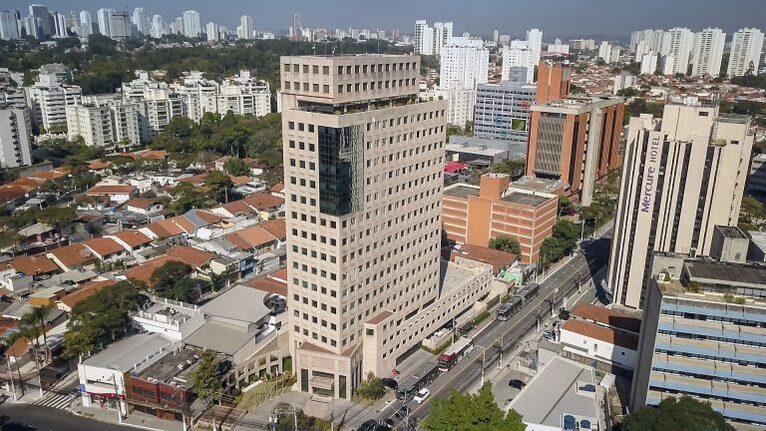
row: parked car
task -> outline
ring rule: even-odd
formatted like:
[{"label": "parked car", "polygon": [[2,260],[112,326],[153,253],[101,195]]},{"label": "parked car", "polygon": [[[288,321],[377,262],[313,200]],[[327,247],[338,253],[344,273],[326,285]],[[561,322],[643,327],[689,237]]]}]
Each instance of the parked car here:
[{"label": "parked car", "polygon": [[423,402],[430,395],[430,391],[426,388],[422,388],[414,397],[413,400],[417,403],[419,404]]},{"label": "parked car", "polygon": [[378,421],[377,421],[373,419],[369,419],[363,423],[362,424],[357,430],[358,431],[374,431],[378,424]]},{"label": "parked car", "polygon": [[398,383],[395,379],[389,378],[383,377],[385,378],[381,378],[381,382],[383,386],[391,389],[395,391],[398,387]]},{"label": "parked car", "polygon": [[509,382],[509,386],[510,386],[517,389],[522,389],[525,385],[526,387],[526,383],[518,379],[511,379]]}]

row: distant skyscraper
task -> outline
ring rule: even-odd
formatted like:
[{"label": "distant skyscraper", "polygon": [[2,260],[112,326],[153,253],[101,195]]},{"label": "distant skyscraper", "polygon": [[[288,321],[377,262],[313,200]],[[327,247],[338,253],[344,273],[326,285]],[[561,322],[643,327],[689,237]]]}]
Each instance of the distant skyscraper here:
[{"label": "distant skyscraper", "polygon": [[128,11],[112,11],[110,18],[110,38],[117,40],[123,40],[132,36],[132,27]]},{"label": "distant skyscraper", "polygon": [[253,18],[247,15],[243,15],[240,19],[240,25],[238,34],[238,38],[243,39],[252,39],[254,36],[254,29]]},{"label": "distant skyscraper", "polygon": [[151,33],[152,37],[158,39],[167,33],[165,21],[162,15],[155,14],[152,18],[152,26]]},{"label": "distant skyscraper", "polygon": [[54,12],[53,14],[54,24],[54,28],[55,36],[62,38],[68,36],[68,30],[67,19],[65,15],[59,12]]},{"label": "distant skyscraper", "polygon": [[183,11],[183,32],[184,36],[191,38],[198,37],[201,33],[201,26],[200,15],[196,10]]},{"label": "distant skyscraper", "polygon": [[0,11],[0,39],[7,40],[12,40],[19,39],[20,35],[18,29],[18,12],[16,11],[6,10],[8,11]]},{"label": "distant skyscraper", "polygon": [[433,28],[429,27],[427,21],[423,20],[417,20],[415,23],[414,53],[418,55],[433,55],[433,43],[434,37]]},{"label": "distant skyscraper", "polygon": [[498,30],[494,30],[493,35],[493,41],[496,43],[500,42],[499,41],[499,32]]},{"label": "distant skyscraper", "polygon": [[292,32],[290,35],[290,40],[297,41],[304,41],[305,39],[302,33],[302,18],[300,14],[296,13],[292,15],[292,27],[291,25]]},{"label": "distant skyscraper", "polygon": [[40,20],[41,30],[42,28],[42,34],[46,36],[53,35],[55,30],[54,22],[53,17],[46,6],[37,4],[33,4],[29,6],[29,12],[30,16]]},{"label": "distant skyscraper", "polygon": [[107,37],[111,37],[111,17],[114,10],[102,8],[97,11],[97,17],[99,29],[99,33]]},{"label": "distant skyscraper", "polygon": [[441,47],[440,68],[440,76],[439,87],[443,89],[476,89],[477,84],[486,83],[488,79],[489,50],[484,48],[482,42],[460,38],[451,38],[452,42],[449,46]]},{"label": "distant skyscraper", "polygon": [[151,35],[152,26],[148,14],[144,8],[135,8],[132,15],[132,23],[135,25],[138,32],[143,35]]},{"label": "distant skyscraper", "polygon": [[728,66],[727,74],[730,76],[743,76],[749,72],[755,75],[758,73],[762,48],[764,43],[764,33],[755,28],[744,28],[734,33],[731,45],[731,51]]},{"label": "distant skyscraper", "polygon": [[661,123],[647,114],[630,119],[622,169],[621,185],[611,251],[607,282],[613,294],[613,302],[634,308],[644,308],[644,290],[651,264],[652,252],[668,252],[696,256],[706,256],[710,253],[715,225],[736,226],[747,175],[753,141],[749,117],[725,115],[718,115],[718,107],[700,104],[695,100],[689,100],[684,104],[666,104]]},{"label": "distant skyscraper", "polygon": [[93,33],[93,23],[91,13],[88,11],[81,11],[79,15],[80,22],[79,31],[79,36],[86,38]]},{"label": "distant skyscraper", "polygon": [[686,74],[694,42],[694,34],[687,28],[680,28],[676,27],[669,30],[663,37],[662,48],[661,52],[664,56],[663,69],[663,74],[668,75],[673,75],[677,73]]},{"label": "distant skyscraper", "polygon": [[218,24],[211,22],[210,22],[206,25],[205,30],[205,32],[207,40],[208,41],[218,41],[219,39],[219,28]]},{"label": "distant skyscraper", "polygon": [[721,29],[715,28],[707,28],[695,34],[693,48],[691,58],[692,65],[691,76],[704,76],[717,77],[720,73],[726,35]]}]

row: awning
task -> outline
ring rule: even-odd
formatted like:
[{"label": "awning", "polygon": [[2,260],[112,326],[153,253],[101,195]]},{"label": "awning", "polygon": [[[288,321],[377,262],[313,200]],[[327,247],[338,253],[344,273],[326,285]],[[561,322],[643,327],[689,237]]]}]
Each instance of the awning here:
[{"label": "awning", "polygon": [[320,389],[329,390],[334,390],[334,380],[333,378],[317,376],[312,376],[310,381],[312,387]]}]

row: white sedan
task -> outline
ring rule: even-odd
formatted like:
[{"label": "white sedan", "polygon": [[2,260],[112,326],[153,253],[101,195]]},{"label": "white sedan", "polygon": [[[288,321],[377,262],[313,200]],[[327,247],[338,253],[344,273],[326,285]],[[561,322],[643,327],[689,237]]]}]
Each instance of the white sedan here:
[{"label": "white sedan", "polygon": [[422,388],[413,398],[414,402],[419,404],[423,402],[430,394],[430,392],[427,388]]}]

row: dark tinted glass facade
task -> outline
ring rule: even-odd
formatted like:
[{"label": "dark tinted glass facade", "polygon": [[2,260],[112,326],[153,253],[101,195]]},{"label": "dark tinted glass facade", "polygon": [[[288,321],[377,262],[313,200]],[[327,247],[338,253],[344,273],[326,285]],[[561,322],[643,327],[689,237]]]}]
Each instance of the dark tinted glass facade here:
[{"label": "dark tinted glass facade", "polygon": [[320,126],[318,132],[320,211],[324,214],[339,216],[346,215],[359,209],[363,184],[363,134],[361,126],[353,126],[342,128],[332,128]]}]

